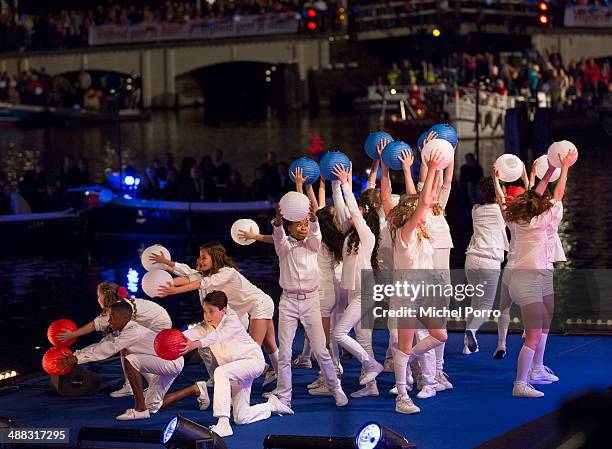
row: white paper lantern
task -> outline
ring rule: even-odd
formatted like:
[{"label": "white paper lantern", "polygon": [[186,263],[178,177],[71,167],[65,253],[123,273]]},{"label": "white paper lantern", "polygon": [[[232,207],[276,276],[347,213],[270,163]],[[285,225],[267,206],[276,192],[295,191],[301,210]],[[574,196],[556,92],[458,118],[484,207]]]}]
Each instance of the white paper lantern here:
[{"label": "white paper lantern", "polygon": [[443,169],[447,168],[450,164],[454,162],[454,150],[451,144],[447,140],[441,139],[433,139],[424,145],[421,155],[421,159],[427,165],[433,151],[436,150],[441,153],[442,160],[439,169]]},{"label": "white paper lantern", "polygon": [[576,150],[576,157],[570,164],[571,167],[577,160],[578,155],[576,146],[571,142],[566,140],[562,140],[564,141],[554,142],[549,148],[547,154],[550,161],[553,166],[561,168],[561,163],[560,159],[566,156],[570,149]]},{"label": "white paper lantern", "polygon": [[523,172],[523,164],[520,158],[515,155],[511,154],[503,154],[498,158],[494,164],[498,171],[499,179],[504,182],[513,182],[519,179]]},{"label": "white paper lantern", "polygon": [[241,245],[249,245],[255,242],[255,239],[251,239],[245,240],[239,237],[238,231],[249,231],[251,228],[254,233],[259,234],[259,229],[258,225],[253,219],[237,219],[233,224],[230,231],[233,241]]},{"label": "white paper lantern", "polygon": [[[548,155],[543,155],[535,160],[535,168],[536,176],[540,179],[542,179],[548,170],[549,166],[548,161]],[[549,181],[549,182],[553,182],[559,179],[561,171],[561,168],[556,168],[553,173]]]},{"label": "white paper lantern", "polygon": [[309,213],[310,202],[307,196],[301,193],[293,191],[287,193],[280,199],[279,204],[282,216],[287,220],[293,222],[297,222],[301,221],[307,217]]},{"label": "white paper lantern", "polygon": [[166,259],[171,260],[171,256],[169,252],[166,248],[159,244],[155,244],[147,248],[142,252],[141,257],[141,262],[143,266],[147,271],[156,270],[163,270],[168,268],[166,264],[153,262],[148,258],[154,254],[158,255],[161,253]]},{"label": "white paper lantern", "polygon": [[150,297],[153,298],[158,296],[158,291],[160,287],[164,286],[168,283],[172,283],[173,279],[171,275],[166,270],[153,270],[146,273],[145,274],[142,279],[141,286],[142,290]]}]

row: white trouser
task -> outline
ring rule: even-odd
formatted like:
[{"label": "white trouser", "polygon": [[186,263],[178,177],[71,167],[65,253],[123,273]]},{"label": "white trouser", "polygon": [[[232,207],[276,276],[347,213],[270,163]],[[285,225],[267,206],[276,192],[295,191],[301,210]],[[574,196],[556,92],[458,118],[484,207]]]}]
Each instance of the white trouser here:
[{"label": "white trouser", "polygon": [[210,348],[206,347],[204,348],[198,348],[198,352],[203,363],[205,367],[209,377],[209,379],[213,379],[215,369],[218,367],[218,363],[215,357]]},{"label": "white trouser", "polygon": [[[436,373],[436,356],[435,349],[431,349],[420,355],[417,358],[421,374],[421,383],[423,386],[428,385],[435,387],[436,383],[435,377]],[[426,329],[416,329],[414,337],[415,339],[415,344],[424,339],[430,334]]]},{"label": "white trouser", "polygon": [[145,404],[148,410],[152,413],[156,413],[162,405],[163,399],[166,393],[176,378],[182,370],[184,365],[184,361],[183,356],[177,359],[172,361],[165,360],[153,355],[143,354],[128,354],[125,357],[134,368],[144,376],[149,374],[149,385],[145,395]]},{"label": "white trouser", "polygon": [[299,299],[293,294],[282,293],[279,305],[278,338],[279,342],[279,372],[277,378],[276,396],[285,404],[290,404],[292,395],[291,366],[292,347],[299,320],[303,324],[305,334],[309,340],[314,356],[318,363],[330,392],[341,387],[336,374],[335,367],[329,352],[325,345],[325,336],[321,319],[318,291],[313,294],[308,294],[306,299]]},{"label": "white trouser", "polygon": [[[450,252],[451,248],[434,248],[433,259],[433,267],[443,284],[451,284],[450,269]],[[445,343],[442,343],[434,348],[436,362],[436,371],[443,371]],[[438,307],[449,307],[450,297],[444,297],[442,298],[437,298],[434,304]]]},{"label": "white trouser", "polygon": [[232,406],[234,411],[234,423],[239,424],[247,424],[269,418],[271,414],[271,409],[268,402],[251,406],[250,402],[251,388],[253,380],[262,374],[265,368],[265,362],[262,354],[254,352],[253,356],[246,359],[234,361],[219,366],[215,369],[214,376],[213,416],[230,418],[230,411]]},{"label": "white trouser", "polygon": [[[495,299],[500,273],[500,262],[495,260],[468,254],[465,261],[465,268],[466,278],[469,284],[474,286],[481,285],[484,293],[480,296],[474,294],[471,299],[471,307],[476,310],[491,310]],[[475,319],[473,315],[466,324],[466,329],[478,330],[484,321],[484,319]],[[477,323],[477,327],[472,325]]]},{"label": "white trouser", "polygon": [[[353,290],[349,292],[349,303],[342,317],[334,329],[334,337],[341,346],[346,349],[362,363],[368,361],[372,352],[372,346],[371,342],[372,336],[372,329],[361,329],[360,322],[362,318],[361,290]],[[349,333],[354,327],[359,342],[350,337]]]}]

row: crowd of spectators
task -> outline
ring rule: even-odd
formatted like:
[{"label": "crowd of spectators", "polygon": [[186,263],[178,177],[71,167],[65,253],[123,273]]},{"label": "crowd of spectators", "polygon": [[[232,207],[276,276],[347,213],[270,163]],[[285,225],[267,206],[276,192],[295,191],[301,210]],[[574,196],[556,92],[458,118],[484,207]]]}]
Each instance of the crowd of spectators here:
[{"label": "crowd of spectators", "polygon": [[285,193],[294,187],[289,177],[288,164],[282,161],[277,161],[275,153],[269,152],[265,163],[256,168],[253,182],[249,185],[243,183],[241,172],[225,161],[222,150],[217,150],[213,156],[204,155],[199,162],[194,157],[184,157],[178,169],[175,165],[172,154],[167,154],[163,162],[156,159],[147,167],[141,177],[140,186],[137,193],[138,197],[191,202],[197,201],[216,202],[223,201],[278,200]]},{"label": "crowd of spectators", "polygon": [[378,83],[384,83],[391,86],[409,86],[416,99],[421,99],[423,87],[432,87],[437,91],[453,92],[459,87],[477,87],[503,95],[525,95],[535,97],[540,92],[550,95],[552,106],[555,111],[567,109],[577,110],[585,107],[599,104],[610,95],[610,60],[582,59],[578,61],[563,61],[561,55],[555,46],[549,51],[540,52],[534,48],[528,48],[521,57],[488,53],[471,54],[465,53],[454,53],[445,58],[438,64],[423,60],[416,64],[407,59],[399,63],[393,63],[387,72],[385,79],[379,78]]},{"label": "crowd of spectators", "polygon": [[88,45],[88,33],[91,28],[98,25],[114,24],[124,26],[128,26],[145,22],[184,23],[192,21],[196,23],[229,17],[244,15],[260,15],[274,13],[291,12],[298,13],[307,8],[313,8],[323,13],[336,10],[335,0],[252,0],[172,1],[168,0],[151,2],[137,1],[117,1],[85,2],[91,8],[75,9],[58,9],[35,14],[16,14],[12,12],[0,13],[0,51],[17,51],[80,47]]},{"label": "crowd of spectators", "polygon": [[26,70],[17,76],[11,75],[7,72],[0,72],[0,103],[5,102],[13,104],[18,104],[42,106],[65,107],[100,112],[110,112],[115,109],[117,100],[121,109],[139,107],[141,99],[141,88],[140,77],[124,77],[94,76],[86,71],[70,74],[50,76],[43,67],[37,70]]},{"label": "crowd of spectators", "polygon": [[28,212],[36,213],[45,212],[55,212],[67,210],[72,206],[67,189],[91,184],[88,161],[82,158],[77,161],[73,156],[68,155],[64,158],[62,167],[59,173],[54,173],[42,162],[37,163],[35,168],[24,172],[19,180],[10,180],[4,172],[0,170],[0,215],[15,213],[14,206],[16,193],[18,196],[20,204],[19,208],[21,213]]}]

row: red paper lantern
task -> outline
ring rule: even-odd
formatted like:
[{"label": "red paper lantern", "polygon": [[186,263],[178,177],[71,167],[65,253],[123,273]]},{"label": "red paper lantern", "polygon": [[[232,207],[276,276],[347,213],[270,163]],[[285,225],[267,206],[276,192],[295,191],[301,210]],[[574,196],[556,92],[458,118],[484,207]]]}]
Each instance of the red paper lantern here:
[{"label": "red paper lantern", "polygon": [[122,286],[118,288],[118,297],[122,299],[124,299],[128,297],[128,293],[126,288]]},{"label": "red paper lantern", "polygon": [[525,193],[525,189],[523,187],[519,186],[511,186],[506,189],[506,204],[510,204],[516,197]]},{"label": "red paper lantern", "polygon": [[77,338],[75,338],[65,341],[61,341],[57,336],[57,335],[66,331],[75,332],[79,327],[72,321],[68,319],[61,319],[55,321],[51,323],[48,329],[47,335],[50,343],[57,347],[68,347],[76,342]]},{"label": "red paper lantern", "polygon": [[45,372],[46,372],[50,375],[62,375],[66,374],[71,371],[72,367],[68,366],[64,368],[60,367],[60,363],[68,356],[73,354],[71,350],[65,347],[55,347],[48,350],[44,355],[42,361],[42,366]]},{"label": "red paper lantern", "polygon": [[89,194],[85,196],[85,201],[86,205],[92,208],[95,207],[99,206],[100,202],[100,200],[98,194],[94,193],[89,193]]},{"label": "red paper lantern", "polygon": [[188,341],[181,331],[174,329],[164,329],[158,333],[154,341],[154,350],[159,357],[166,360],[174,360],[181,357],[180,352],[183,348],[183,344]]}]

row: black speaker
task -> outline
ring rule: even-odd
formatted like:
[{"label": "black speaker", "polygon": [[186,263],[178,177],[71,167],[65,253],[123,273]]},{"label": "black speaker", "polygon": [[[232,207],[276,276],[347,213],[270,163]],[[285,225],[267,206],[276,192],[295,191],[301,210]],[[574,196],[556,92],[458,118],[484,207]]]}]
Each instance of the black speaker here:
[{"label": "black speaker", "polygon": [[101,387],[101,383],[97,375],[90,371],[76,365],[68,374],[59,376],[50,376],[51,383],[59,395],[69,397],[92,395],[98,393]]}]

